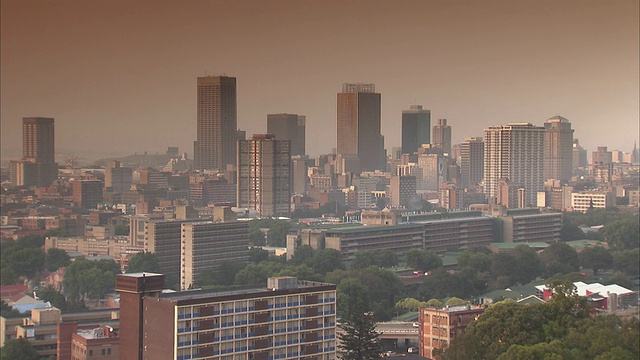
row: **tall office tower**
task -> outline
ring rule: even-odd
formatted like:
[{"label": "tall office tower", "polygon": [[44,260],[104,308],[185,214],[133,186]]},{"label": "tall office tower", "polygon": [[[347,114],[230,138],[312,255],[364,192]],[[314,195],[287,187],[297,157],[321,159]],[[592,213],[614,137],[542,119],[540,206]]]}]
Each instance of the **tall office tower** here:
[{"label": "tall office tower", "polygon": [[544,150],[545,128],[536,126],[529,123],[511,123],[507,125],[493,126],[485,130],[484,163],[485,195],[496,198],[498,179],[507,178],[510,182],[524,187],[526,191],[525,206],[534,206],[537,202],[537,193],[543,190],[544,180]]},{"label": "tall office tower", "polygon": [[442,149],[445,154],[451,154],[451,127],[447,123],[447,119],[438,119],[436,125],[433,126],[432,140],[432,144],[434,147]]},{"label": "tall office tower", "polygon": [[99,180],[77,180],[73,182],[73,199],[76,206],[85,208],[86,209],[95,209],[99,203],[103,203],[103,183]]},{"label": "tall office tower", "polygon": [[403,206],[409,207],[411,201],[416,195],[416,176],[392,176],[390,180],[389,191],[390,202],[392,206],[398,207]]},{"label": "tall office tower", "polygon": [[105,171],[105,188],[110,189],[114,193],[119,194],[130,189],[133,181],[132,175],[133,171],[132,168],[126,167],[122,167],[120,161],[112,160],[106,168]]},{"label": "tall office tower", "polygon": [[563,181],[567,181],[571,179],[573,168],[573,130],[568,119],[560,116],[555,116],[545,121],[544,126],[546,130],[545,137],[545,149],[544,153],[545,157],[544,169],[545,179],[555,179]]},{"label": "tall office tower", "polygon": [[591,175],[595,178],[597,182],[604,183],[608,182],[612,180],[613,170],[613,161],[612,152],[608,151],[607,147],[601,146],[597,147],[597,151],[592,152],[591,165]]},{"label": "tall office tower", "polygon": [[23,156],[21,160],[17,161],[11,161],[10,166],[11,182],[17,186],[35,186],[42,187],[47,186],[57,179],[58,164],[54,160],[55,153],[54,118],[30,117],[28,118],[23,118]]},{"label": "tall office tower", "polygon": [[588,165],[587,156],[587,152],[579,143],[579,139],[573,139],[573,160],[572,162],[574,170],[580,168],[586,168]]},{"label": "tall office tower", "polygon": [[422,170],[421,183],[417,185],[417,190],[423,190],[438,191],[440,184],[447,181],[448,177],[448,167],[447,158],[440,154],[432,154],[424,154],[418,155],[418,165]]},{"label": "tall office tower", "polygon": [[305,155],[305,136],[306,118],[307,117],[295,114],[283,114],[267,114],[267,133],[275,135],[276,139],[281,140],[291,140],[291,156]]},{"label": "tall office tower", "polygon": [[415,153],[424,144],[430,144],[431,116],[430,110],[423,109],[421,105],[411,105],[409,110],[402,110],[402,153],[411,154]]},{"label": "tall office tower", "polygon": [[383,139],[381,132],[381,95],[375,92],[375,84],[355,84],[345,83],[342,88],[342,92],[337,94],[337,151],[344,159],[354,155],[360,159],[360,166],[363,171],[384,170],[385,166]]},{"label": "tall office tower", "polygon": [[254,135],[252,139],[238,141],[238,160],[237,207],[256,210],[259,217],[280,216],[290,216],[290,204],[292,192],[292,185],[290,145],[290,140],[277,140],[274,135]]},{"label": "tall office tower", "polygon": [[206,76],[197,78],[197,139],[194,143],[194,167],[198,170],[210,169],[225,170],[227,164],[235,164],[236,160],[237,114],[236,78],[223,76]]},{"label": "tall office tower", "polygon": [[249,229],[247,221],[238,221],[233,212],[228,208],[220,208],[233,216],[224,215],[218,221],[208,222],[182,223],[181,227],[182,233],[182,249],[180,261],[180,287],[183,291],[194,286],[199,286],[205,275],[217,272],[225,262],[244,262],[249,260]]},{"label": "tall office tower", "polygon": [[461,188],[468,188],[473,185],[479,184],[482,180],[484,176],[484,143],[482,137],[468,137],[461,143],[460,148],[461,155],[460,156],[461,184]]},{"label": "tall office tower", "polygon": [[309,182],[308,171],[308,164],[310,161],[308,156],[304,155],[297,156],[292,156],[292,172],[293,194],[306,194]]}]

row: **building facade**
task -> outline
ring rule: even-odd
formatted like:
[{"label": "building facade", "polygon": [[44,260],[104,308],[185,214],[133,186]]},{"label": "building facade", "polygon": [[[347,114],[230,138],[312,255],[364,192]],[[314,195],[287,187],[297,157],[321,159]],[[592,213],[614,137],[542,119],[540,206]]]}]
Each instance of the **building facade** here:
[{"label": "building facade", "polygon": [[447,125],[447,119],[438,119],[436,125],[433,126],[432,141],[432,145],[436,148],[442,149],[443,153],[450,154],[452,145],[451,140],[452,135],[451,130],[451,126]]},{"label": "building facade", "polygon": [[282,114],[267,114],[267,133],[275,135],[275,138],[279,140],[290,140],[291,156],[300,156],[305,155],[306,117],[301,115],[284,113]]},{"label": "building facade", "polygon": [[141,359],[172,359],[183,360],[196,358],[207,359],[301,359],[328,360],[336,358],[336,285],[298,280],[292,277],[268,278],[266,286],[254,286],[225,291],[199,290],[162,294],[156,292],[141,298],[145,293],[141,287],[138,274],[117,275],[116,289],[133,300],[121,305],[121,338],[130,332],[137,331],[143,336],[130,334],[134,341],[121,342],[120,349],[121,354],[130,353],[134,355],[123,359],[136,359],[140,350]]},{"label": "building facade", "polygon": [[272,135],[254,135],[252,139],[238,142],[238,161],[237,207],[255,210],[260,217],[279,216],[290,216],[292,185],[290,140],[278,140]]},{"label": "building facade", "polygon": [[426,358],[432,359],[437,357],[434,353],[434,349],[443,349],[447,347],[456,336],[464,332],[467,326],[478,318],[484,312],[483,308],[467,306],[454,306],[456,307],[436,308],[431,308],[427,307],[419,309],[419,354]]},{"label": "building facade", "polygon": [[422,144],[430,144],[431,116],[430,110],[423,109],[421,105],[411,105],[409,110],[402,110],[402,154],[412,154],[418,151]]},{"label": "building facade", "polygon": [[484,165],[485,193],[490,197],[497,197],[498,179],[505,178],[515,184],[523,186],[526,193],[525,206],[534,206],[537,202],[537,193],[543,189],[544,181],[544,147],[545,131],[544,127],[538,127],[528,123],[511,123],[507,125],[493,126],[485,130]]},{"label": "building facade", "polygon": [[460,164],[461,188],[469,188],[470,186],[479,184],[484,177],[484,143],[482,137],[468,137],[460,144]]},{"label": "building facade", "polygon": [[85,208],[86,209],[95,209],[99,203],[103,203],[103,183],[99,180],[77,180],[73,182],[73,199],[76,206]]},{"label": "building facade", "polygon": [[544,153],[545,157],[544,163],[545,179],[556,179],[564,182],[571,179],[573,171],[573,134],[574,130],[571,128],[571,124],[566,118],[559,116],[555,116],[545,121],[544,125],[545,129],[545,149]]},{"label": "building facade", "polygon": [[225,170],[227,165],[236,163],[237,114],[236,78],[223,76],[206,76],[197,78],[197,139],[194,143],[194,169],[199,170],[210,169]]},{"label": "building facade", "polygon": [[211,222],[183,223],[181,227],[181,242],[182,248],[180,262],[180,288],[185,290],[198,285],[204,276],[218,270],[226,261],[235,262],[249,261],[249,231],[248,222],[231,221]]},{"label": "building facade", "polygon": [[337,94],[337,153],[346,158],[353,156],[359,159],[361,169],[369,171],[385,169],[384,147],[381,131],[381,95],[375,92],[375,84],[354,84],[344,83],[342,92]]},{"label": "building facade", "polygon": [[58,164],[55,161],[55,142],[54,119],[42,117],[29,117],[23,119],[23,156],[21,160],[10,162],[10,176],[12,184],[16,186],[34,186],[43,187],[48,186],[57,179]]}]

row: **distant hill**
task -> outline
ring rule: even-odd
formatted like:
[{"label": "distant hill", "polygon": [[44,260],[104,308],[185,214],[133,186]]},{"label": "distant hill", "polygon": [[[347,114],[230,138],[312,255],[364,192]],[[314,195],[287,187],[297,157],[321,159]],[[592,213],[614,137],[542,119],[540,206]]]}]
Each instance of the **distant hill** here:
[{"label": "distant hill", "polygon": [[122,166],[127,167],[131,167],[135,168],[142,167],[163,167],[172,158],[178,157],[177,155],[157,154],[135,154],[124,157],[118,158],[108,158],[96,160],[92,165],[102,167],[108,165],[109,161],[114,160],[120,161]]}]

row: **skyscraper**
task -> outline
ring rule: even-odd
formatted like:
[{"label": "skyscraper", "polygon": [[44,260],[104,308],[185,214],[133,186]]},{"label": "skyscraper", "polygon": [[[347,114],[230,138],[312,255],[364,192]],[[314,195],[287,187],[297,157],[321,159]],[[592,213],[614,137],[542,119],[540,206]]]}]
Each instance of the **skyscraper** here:
[{"label": "skyscraper", "polygon": [[445,154],[451,154],[451,127],[447,123],[447,119],[438,119],[436,125],[433,126],[432,143],[435,147],[442,149]]},{"label": "skyscraper", "polygon": [[194,167],[198,170],[210,169],[225,170],[227,164],[236,164],[237,112],[236,78],[224,76],[206,76],[197,78],[197,139],[194,143]]},{"label": "skyscraper", "polygon": [[559,116],[555,116],[545,121],[544,126],[546,130],[545,137],[545,173],[545,179],[554,179],[564,181],[570,180],[573,172],[573,129],[571,129],[571,124],[566,118]]},{"label": "skyscraper", "polygon": [[506,178],[511,183],[525,188],[525,206],[536,206],[537,191],[542,191],[544,183],[544,150],[545,128],[535,126],[529,123],[511,123],[507,125],[493,126],[485,130],[484,163],[485,193],[490,197],[496,197],[499,178]]},{"label": "skyscraper", "polygon": [[423,109],[421,105],[411,105],[409,110],[402,110],[402,153],[412,154],[418,151],[422,144],[430,144],[430,133],[431,127],[430,123],[431,117],[430,110]]},{"label": "skyscraper", "polygon": [[237,207],[256,210],[259,217],[280,216],[289,216],[292,191],[290,140],[277,140],[274,136],[270,135],[254,135],[251,139],[238,141],[238,162]]},{"label": "skyscraper", "polygon": [[300,115],[283,113],[285,114],[267,114],[267,133],[275,135],[276,139],[281,140],[291,140],[291,156],[305,155],[305,137],[306,117]]},{"label": "skyscraper", "polygon": [[482,137],[468,137],[460,144],[460,160],[461,182],[461,188],[468,188],[473,185],[480,183],[484,176],[484,143]]},{"label": "skyscraper", "polygon": [[11,161],[10,165],[11,179],[12,183],[17,186],[37,186],[41,187],[50,185],[57,177],[58,166],[55,162],[55,146],[54,119],[41,117],[27,117],[23,119],[23,158],[18,161]]},{"label": "skyscraper", "polygon": [[385,166],[383,139],[381,132],[381,95],[375,92],[375,84],[354,84],[344,83],[342,92],[337,94],[337,153],[346,158],[354,156],[359,159],[361,169],[370,171],[375,170],[383,170]]}]

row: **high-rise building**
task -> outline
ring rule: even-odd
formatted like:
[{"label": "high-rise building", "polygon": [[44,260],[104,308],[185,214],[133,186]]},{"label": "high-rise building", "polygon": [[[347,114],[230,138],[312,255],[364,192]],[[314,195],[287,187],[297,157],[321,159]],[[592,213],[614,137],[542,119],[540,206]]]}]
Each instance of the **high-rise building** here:
[{"label": "high-rise building", "polygon": [[119,194],[130,189],[133,181],[132,175],[133,169],[129,167],[122,167],[119,161],[114,160],[109,163],[105,170],[105,188],[110,189],[114,193]]},{"label": "high-rise building", "polygon": [[237,207],[256,210],[259,217],[280,216],[289,216],[292,191],[292,183],[290,145],[290,140],[278,140],[272,135],[254,135],[252,139],[238,141],[238,160]]},{"label": "high-rise building", "polygon": [[452,140],[451,139],[451,127],[447,123],[447,119],[438,119],[436,125],[433,126],[432,139],[432,145],[437,148],[440,148],[446,155],[451,153]]},{"label": "high-rise building", "polygon": [[103,183],[99,180],[77,180],[73,182],[73,197],[75,205],[87,209],[95,209],[99,203],[103,202]]},{"label": "high-rise building", "polygon": [[390,202],[392,206],[396,207],[405,206],[409,207],[411,201],[416,195],[416,176],[392,176],[390,180],[389,192]]},{"label": "high-rise building", "polygon": [[544,150],[545,128],[536,126],[529,123],[511,123],[507,125],[493,126],[485,130],[484,165],[485,193],[490,197],[496,197],[499,178],[506,178],[512,183],[521,186],[525,189],[525,206],[535,206],[537,202],[537,193],[543,190],[544,180]]},{"label": "high-rise building", "polygon": [[440,184],[447,181],[448,177],[448,166],[446,157],[437,153],[431,153],[425,154],[418,155],[418,167],[422,169],[422,175],[420,178],[420,184],[416,185],[418,190],[423,190],[438,191]]},{"label": "high-rise building", "polygon": [[461,187],[466,188],[480,183],[484,176],[484,143],[482,137],[468,137],[460,144],[460,160],[461,182]]},{"label": "high-rise building", "polygon": [[430,144],[431,116],[430,110],[423,109],[421,105],[411,105],[409,110],[402,110],[402,153],[412,154],[418,151],[422,144]]},{"label": "high-rise building", "polygon": [[34,117],[23,118],[23,156],[21,160],[17,161],[11,161],[10,168],[11,182],[16,186],[34,186],[43,187],[48,186],[57,179],[58,164],[55,161],[55,143],[54,122],[54,118]]},{"label": "high-rise building", "polygon": [[563,181],[567,181],[571,179],[573,168],[573,129],[571,129],[571,124],[566,118],[559,116],[555,116],[545,121],[544,126],[546,130],[545,137],[545,159],[544,168],[545,179],[555,179]]},{"label": "high-rise building", "polygon": [[365,171],[384,170],[385,166],[383,139],[381,132],[381,95],[375,92],[375,84],[354,84],[344,83],[342,92],[337,94],[337,153],[344,158],[354,156],[359,158],[361,169]]},{"label": "high-rise building", "polygon": [[585,168],[588,166],[587,155],[587,151],[579,143],[579,139],[573,139],[573,160],[572,162],[574,170],[576,169]]},{"label": "high-rise building", "polygon": [[283,113],[285,114],[271,114],[267,115],[267,133],[275,135],[276,139],[281,140],[291,140],[291,156],[305,155],[305,139],[306,117],[300,115]]},{"label": "high-rise building", "polygon": [[236,78],[224,76],[206,76],[197,78],[197,139],[194,143],[194,167],[198,170],[210,169],[225,170],[227,164],[236,164],[237,112]]},{"label": "high-rise building", "polygon": [[[180,262],[180,288],[184,290],[199,285],[204,275],[214,273],[226,262],[245,262],[249,260],[249,230],[247,221],[238,221],[234,219],[229,219],[216,222],[181,223],[182,238],[182,252]],[[227,207],[228,212],[233,213]]]},{"label": "high-rise building", "polygon": [[268,278],[265,284],[234,289],[196,290],[167,293],[161,293],[163,276],[158,274],[117,274],[116,279],[116,290],[121,293],[120,324],[120,355],[123,360],[136,359],[154,360],[175,359],[252,359],[257,360],[280,359],[336,359],[336,285],[316,282],[299,280],[293,277],[278,277]]},{"label": "high-rise building", "polygon": [[597,151],[592,152],[591,165],[591,175],[595,178],[597,182],[604,183],[612,181],[613,171],[613,159],[612,152],[608,150],[606,146],[597,147]]}]

